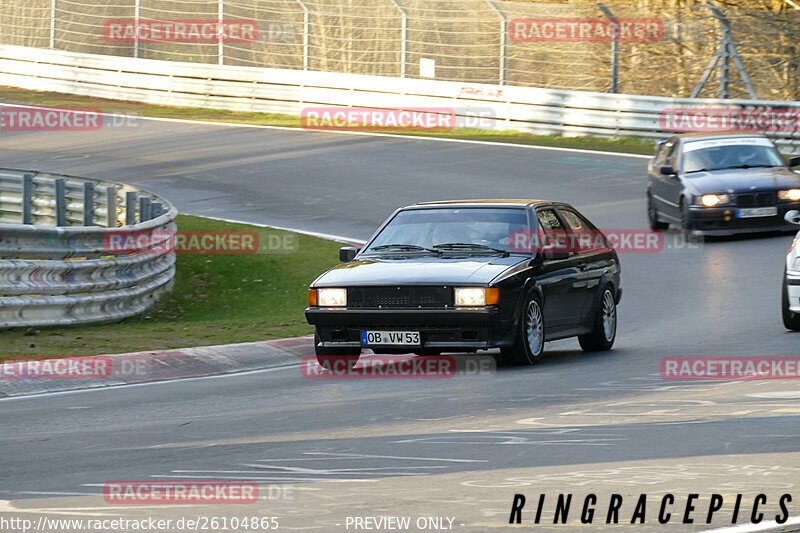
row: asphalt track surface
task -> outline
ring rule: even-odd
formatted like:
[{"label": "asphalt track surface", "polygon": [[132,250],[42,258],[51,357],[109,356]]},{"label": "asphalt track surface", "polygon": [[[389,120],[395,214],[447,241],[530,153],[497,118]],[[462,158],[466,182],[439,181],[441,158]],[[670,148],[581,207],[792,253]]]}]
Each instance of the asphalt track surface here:
[{"label": "asphalt track surface", "polygon": [[[766,520],[777,515],[780,494],[793,493],[790,515],[800,517],[800,388],[797,381],[719,382],[667,382],[659,376],[659,360],[666,356],[797,356],[800,335],[784,331],[780,316],[780,280],[790,235],[772,235],[689,243],[666,231],[662,252],[628,253],[621,256],[623,288],[616,349],[604,354],[582,354],[575,339],[547,344],[548,359],[532,368],[508,368],[439,380],[307,380],[293,367],[258,373],[0,401],[0,515],[33,518],[251,515],[280,517],[281,530],[356,531],[347,518],[388,515],[453,518],[453,531],[493,531],[506,529],[514,493],[529,497],[522,519],[533,530],[533,514],[539,493],[548,496],[542,521],[551,523],[556,495],[570,492],[578,502],[591,492],[600,497],[593,529],[680,531],[729,526],[734,495],[742,492],[746,506],[758,492],[767,494]],[[418,201],[480,197],[545,198],[571,202],[603,229],[645,229],[645,158],[518,147],[132,120],[94,133],[1,133],[1,166],[107,178],[141,186],[168,197],[184,213],[225,218],[365,239],[396,207]],[[249,479],[262,485],[262,500],[250,506],[111,506],[102,502],[102,485],[109,480],[162,480],[166,479]],[[612,527],[603,524],[611,492],[625,496],[620,520],[627,524],[640,493],[649,494],[646,525]],[[662,493],[675,493],[675,515],[681,515],[689,493],[699,493],[695,523],[660,526],[656,518]],[[709,527],[704,523],[711,493],[725,495],[725,504]],[[553,529],[566,532],[579,526],[580,505],[575,504],[567,524]]]}]

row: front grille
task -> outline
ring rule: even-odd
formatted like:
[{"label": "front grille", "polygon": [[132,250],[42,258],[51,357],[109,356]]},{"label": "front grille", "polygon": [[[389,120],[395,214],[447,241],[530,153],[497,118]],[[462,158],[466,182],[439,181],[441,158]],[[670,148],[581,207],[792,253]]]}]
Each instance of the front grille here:
[{"label": "front grille", "polygon": [[762,192],[758,193],[738,194],[736,197],[736,203],[737,207],[755,207],[774,206],[776,202],[776,196],[774,192]]},{"label": "front grille", "polygon": [[348,307],[361,308],[439,308],[453,305],[453,291],[452,287],[434,286],[386,286],[382,287],[360,287],[348,289]]}]

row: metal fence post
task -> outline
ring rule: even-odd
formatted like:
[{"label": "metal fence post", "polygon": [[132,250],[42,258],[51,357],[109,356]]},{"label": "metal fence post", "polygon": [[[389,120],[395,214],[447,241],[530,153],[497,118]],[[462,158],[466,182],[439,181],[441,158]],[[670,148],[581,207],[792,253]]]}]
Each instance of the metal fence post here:
[{"label": "metal fence post", "polygon": [[611,86],[610,93],[618,93],[618,75],[619,53],[619,49],[620,25],[617,18],[613,14],[608,7],[602,3],[598,3],[597,6],[612,23],[612,24],[616,26],[616,31],[613,37],[611,48]]},{"label": "metal fence post", "polygon": [[139,198],[139,214],[140,212],[139,221],[144,222],[152,218],[151,213],[151,203],[150,198],[143,196]]},{"label": "metal fence post", "polygon": [[739,54],[732,36],[731,21],[714,5],[710,1],[700,5],[710,9],[714,17],[719,21],[722,32],[719,49],[714,53],[698,83],[689,97],[694,98],[698,96],[709,79],[717,63],[720,62],[720,87],[718,91],[718,98],[730,98],[730,58],[733,58],[737,69],[751,99],[757,99],[757,94]]},{"label": "metal fence post", "polygon": [[391,0],[392,4],[397,8],[401,15],[401,48],[400,52],[401,56],[400,78],[405,78],[407,74],[407,36],[408,28],[407,11],[395,0]]},{"label": "metal fence post", "polygon": [[134,40],[134,53],[133,58],[140,58],[140,44],[139,31],[141,0],[135,0],[134,7],[134,27],[135,31]]},{"label": "metal fence post", "polygon": [[109,185],[106,188],[106,203],[107,207],[106,222],[106,227],[111,228],[117,228],[117,191],[115,186]]},{"label": "metal fence post", "polygon": [[507,16],[496,4],[494,0],[487,0],[487,2],[493,10],[497,13],[501,20],[500,23],[500,56],[499,79],[499,85],[505,85],[507,81],[508,44],[508,33]]},{"label": "metal fence post", "polygon": [[23,177],[22,204],[22,224],[33,224],[32,208],[33,196],[33,174],[24,174]]},{"label": "metal fence post", "polygon": [[224,34],[223,30],[224,12],[224,0],[218,0],[218,29],[217,27],[218,34],[218,64],[223,66],[224,62]]},{"label": "metal fence post", "polygon": [[83,226],[90,226],[94,225],[94,183],[85,181],[83,189]]},{"label": "metal fence post", "polygon": [[309,70],[309,42],[310,20],[310,12],[303,0],[297,0],[298,3],[304,11],[303,20],[303,70]]},{"label": "metal fence post", "polygon": [[55,40],[56,20],[57,4],[57,0],[51,0],[51,20],[49,42],[49,49],[55,49]]},{"label": "metal fence post", "polygon": [[66,215],[66,198],[65,181],[62,177],[55,180],[56,206],[55,205],[56,216],[56,226],[67,226]]},{"label": "metal fence post", "polygon": [[132,225],[136,224],[136,205],[137,193],[132,191],[126,193],[126,197],[125,214],[126,225]]}]

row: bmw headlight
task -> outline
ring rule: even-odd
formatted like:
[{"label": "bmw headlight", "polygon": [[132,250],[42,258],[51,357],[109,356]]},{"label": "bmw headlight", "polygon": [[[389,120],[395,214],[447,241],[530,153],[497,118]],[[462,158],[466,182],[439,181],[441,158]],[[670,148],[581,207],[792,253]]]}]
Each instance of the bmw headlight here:
[{"label": "bmw headlight", "polygon": [[800,200],[800,189],[789,189],[787,190],[782,190],[778,191],[778,198],[781,200],[785,200],[796,201]]},{"label": "bmw headlight", "polygon": [[499,300],[499,288],[469,287],[460,287],[455,289],[455,302],[456,306],[473,307],[478,307],[497,304]]},{"label": "bmw headlight", "polygon": [[729,195],[725,194],[705,194],[700,197],[700,204],[707,207],[713,207],[722,204],[729,204],[731,199]]},{"label": "bmw headlight", "polygon": [[319,288],[317,291],[317,298],[318,306],[323,307],[339,307],[347,305],[347,290],[343,288]]}]

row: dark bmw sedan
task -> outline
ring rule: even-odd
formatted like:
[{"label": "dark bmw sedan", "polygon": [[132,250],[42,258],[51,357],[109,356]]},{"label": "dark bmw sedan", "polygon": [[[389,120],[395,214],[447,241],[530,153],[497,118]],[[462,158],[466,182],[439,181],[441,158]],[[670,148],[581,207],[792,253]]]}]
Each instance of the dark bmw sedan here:
[{"label": "dark bmw sedan", "polygon": [[647,212],[651,229],[665,229],[671,223],[678,225],[684,232],[712,235],[719,235],[776,230],[797,231],[783,219],[786,212],[800,207],[800,176],[789,167],[800,164],[800,158],[792,158],[787,165],[770,140],[762,135],[750,133],[693,133],[675,136],[659,143],[654,157],[649,164],[649,182],[647,190]]},{"label": "dark bmw sedan", "polygon": [[[403,353],[434,354],[499,348],[504,359],[513,364],[532,364],[541,358],[545,341],[577,336],[584,350],[609,350],[616,337],[617,315],[616,306],[621,296],[619,260],[616,253],[593,224],[569,204],[535,200],[470,200],[416,204],[397,210],[361,249],[345,247],[340,252],[341,264],[318,277],[310,287],[306,318],[316,328],[316,355],[322,360],[335,356],[355,361],[364,347],[379,353]],[[573,237],[579,233],[600,238],[576,247]]]}]

